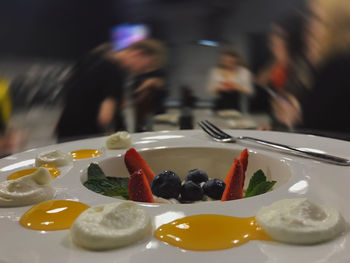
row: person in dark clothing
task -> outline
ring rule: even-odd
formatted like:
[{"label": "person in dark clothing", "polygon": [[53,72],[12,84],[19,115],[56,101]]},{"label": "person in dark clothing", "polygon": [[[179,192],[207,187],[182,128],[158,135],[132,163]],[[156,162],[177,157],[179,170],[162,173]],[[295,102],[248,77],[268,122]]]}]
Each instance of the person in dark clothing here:
[{"label": "person in dark clothing", "polygon": [[346,117],[350,111],[350,105],[349,101],[350,95],[350,80],[349,76],[350,68],[350,52],[347,54],[342,54],[334,55],[316,72],[314,87],[302,105],[302,119],[303,121],[302,126],[304,129],[308,129],[314,133],[326,132],[330,133],[348,134],[348,139],[350,139],[350,117]]},{"label": "person in dark clothing", "polygon": [[148,124],[149,118],[156,114],[160,114],[165,112],[164,101],[167,95],[166,85],[165,78],[165,71],[161,68],[160,68],[135,77],[132,85],[131,86],[135,118],[135,132],[141,132],[149,130]]},{"label": "person in dark clothing", "polygon": [[299,12],[295,12],[284,16],[271,25],[270,40],[270,48],[273,58],[271,62],[258,73],[256,80],[257,84],[270,96],[271,111],[270,114],[272,123],[271,124],[274,130],[286,130],[291,128],[295,124],[284,123],[284,120],[281,121],[274,116],[279,113],[279,107],[283,102],[287,102],[291,98],[290,104],[293,105],[295,98],[300,102],[304,100],[309,88],[313,73],[313,68],[306,55],[305,27],[307,24],[307,19],[306,15]]},{"label": "person in dark clothing", "polygon": [[312,14],[310,18],[306,33],[306,38],[308,50],[307,54],[309,59],[314,67],[313,76],[310,89],[306,92],[303,100],[298,100],[297,96],[291,93],[290,94],[288,103],[281,101],[278,102],[276,110],[279,120],[287,124],[292,125],[302,132],[304,132],[344,139],[350,139],[350,128],[349,124],[350,120],[347,116],[350,111],[350,105],[348,101],[350,93],[350,81],[349,77],[350,67],[350,31],[348,30],[350,26],[350,2],[347,0],[335,0],[331,1],[321,0],[311,0],[310,10]]},{"label": "person in dark clothing", "polygon": [[106,132],[108,127],[114,130],[126,128],[120,123],[123,98],[123,87],[128,74],[135,76],[146,73],[163,53],[163,46],[160,42],[151,39],[147,39],[136,42],[126,49],[116,52],[108,45],[96,49],[73,68],[72,73],[65,86],[66,93],[64,108],[56,128],[56,133],[59,141],[81,138],[100,135]]},{"label": "person in dark clothing", "polygon": [[103,125],[98,120],[98,116],[101,104],[105,99],[113,100],[121,102],[126,72],[118,61],[113,61],[106,56],[104,52],[94,51],[76,65],[70,78],[65,85],[66,93],[65,105],[56,130],[58,138],[70,138],[81,137],[103,133],[104,129]]}]

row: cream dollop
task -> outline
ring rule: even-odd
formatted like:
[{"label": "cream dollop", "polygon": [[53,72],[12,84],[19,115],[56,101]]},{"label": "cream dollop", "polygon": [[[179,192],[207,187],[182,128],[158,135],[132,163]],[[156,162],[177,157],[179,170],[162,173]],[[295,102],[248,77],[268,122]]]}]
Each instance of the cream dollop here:
[{"label": "cream dollop", "polygon": [[151,233],[152,227],[151,220],[148,214],[138,205],[132,202],[125,202],[121,203],[113,203],[91,207],[82,213],[73,224],[70,231],[73,242],[79,246],[93,250],[105,250],[128,245],[144,238]]},{"label": "cream dollop", "polygon": [[60,150],[55,150],[51,151],[45,152],[38,154],[38,155],[35,160],[35,165],[38,167],[44,164],[51,164],[55,166],[64,166],[69,164],[72,163],[73,159],[72,155],[68,153],[66,153]]},{"label": "cream dollop", "polygon": [[323,205],[317,205],[304,198],[299,198],[297,199],[286,199],[278,201],[266,207],[262,207],[256,214],[256,219],[258,223],[273,239],[287,243],[302,244],[314,244],[333,239],[345,230],[345,222],[337,209]]},{"label": "cream dollop", "polygon": [[15,180],[11,180],[5,181],[0,183],[0,207],[12,207],[29,205],[38,203],[47,200],[54,198],[55,190],[50,184],[52,178],[49,171],[45,168],[39,167],[37,171],[32,174],[19,178]]},{"label": "cream dollop", "polygon": [[132,142],[130,134],[126,131],[121,131],[111,135],[107,138],[106,145],[107,148],[110,149],[124,149],[129,148],[132,144]]}]

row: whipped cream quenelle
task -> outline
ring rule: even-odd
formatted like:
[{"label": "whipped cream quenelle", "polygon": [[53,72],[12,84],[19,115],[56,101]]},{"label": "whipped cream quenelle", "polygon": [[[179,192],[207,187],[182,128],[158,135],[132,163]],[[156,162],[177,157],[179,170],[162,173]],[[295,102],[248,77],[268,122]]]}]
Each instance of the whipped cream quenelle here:
[{"label": "whipped cream quenelle", "polygon": [[93,250],[106,250],[128,245],[143,239],[152,232],[152,228],[151,219],[147,213],[138,205],[132,202],[124,202],[122,203],[113,203],[95,206],[86,210],[76,219],[71,228],[70,231],[73,242],[79,246]]},{"label": "whipped cream quenelle", "polygon": [[72,163],[73,159],[72,155],[68,153],[66,153],[60,150],[54,150],[52,151],[44,152],[37,155],[36,159],[35,160],[35,165],[38,167],[44,164],[50,164],[56,166],[64,166],[69,164]]},{"label": "whipped cream quenelle", "polygon": [[266,207],[262,207],[257,213],[255,217],[259,225],[274,239],[278,241],[296,244],[314,244],[333,239],[345,230],[345,222],[337,209],[323,205],[317,205],[304,198],[299,198],[297,199],[286,199],[278,201]]},{"label": "whipped cream quenelle", "polygon": [[132,144],[132,142],[130,134],[126,131],[121,131],[111,135],[107,138],[106,145],[107,148],[110,149],[124,149],[129,148]]},{"label": "whipped cream quenelle", "polygon": [[29,205],[38,203],[43,201],[48,200],[53,198],[55,194],[55,190],[50,184],[52,178],[49,171],[45,168],[39,167],[37,171],[32,174],[19,178],[15,180],[11,180],[5,181],[0,183],[0,207],[12,207]]}]

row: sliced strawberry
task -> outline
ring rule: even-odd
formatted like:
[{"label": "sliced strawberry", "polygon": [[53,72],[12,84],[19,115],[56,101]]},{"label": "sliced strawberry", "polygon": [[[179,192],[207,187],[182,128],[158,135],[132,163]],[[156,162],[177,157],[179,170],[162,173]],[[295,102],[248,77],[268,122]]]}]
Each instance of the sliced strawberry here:
[{"label": "sliced strawberry", "polygon": [[243,168],[243,172],[245,173],[247,169],[248,163],[248,150],[245,148],[240,154],[239,159],[241,163]]},{"label": "sliced strawberry", "polygon": [[150,184],[155,176],[155,174],[148,164],[147,163],[143,158],[134,148],[130,148],[126,153],[124,159],[124,161],[128,170],[130,175],[132,175],[136,170],[137,172],[140,168],[144,172],[146,176],[149,183]]},{"label": "sliced strawberry", "polygon": [[[238,160],[240,160],[242,166],[244,179],[245,179],[245,173],[247,169],[248,163],[248,150],[246,149],[244,149],[240,154],[238,158]],[[228,174],[227,175],[224,180],[224,181],[227,186],[227,179],[230,178],[230,175],[233,174],[233,169],[235,168],[234,163],[233,164],[230,169]],[[244,181],[243,179],[243,183],[244,185]]]},{"label": "sliced strawberry", "polygon": [[243,172],[242,189],[244,186],[245,178],[245,174],[247,169],[248,163],[248,150],[245,148],[241,153],[239,157],[239,159],[242,165]]},{"label": "sliced strawberry", "polygon": [[152,194],[151,189],[145,174],[140,168],[138,171],[136,171],[131,175],[128,183],[129,199],[134,201],[145,202],[154,203],[154,199]]},{"label": "sliced strawberry", "polygon": [[244,178],[243,167],[239,159],[235,159],[233,164],[228,174],[225,179],[226,186],[224,192],[222,196],[221,201],[225,201],[239,199],[243,198],[243,190]]}]

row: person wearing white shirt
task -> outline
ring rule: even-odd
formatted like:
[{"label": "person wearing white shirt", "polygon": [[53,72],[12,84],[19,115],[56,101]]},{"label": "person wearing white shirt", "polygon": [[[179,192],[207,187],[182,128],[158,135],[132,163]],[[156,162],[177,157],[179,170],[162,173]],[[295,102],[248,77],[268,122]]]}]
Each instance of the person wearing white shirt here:
[{"label": "person wearing white shirt", "polygon": [[238,53],[231,49],[225,49],[220,56],[218,65],[210,71],[208,85],[209,92],[216,97],[214,109],[216,110],[229,109],[238,109],[244,112],[248,111],[247,97],[254,95],[252,76],[251,72],[245,67],[241,65]]}]

